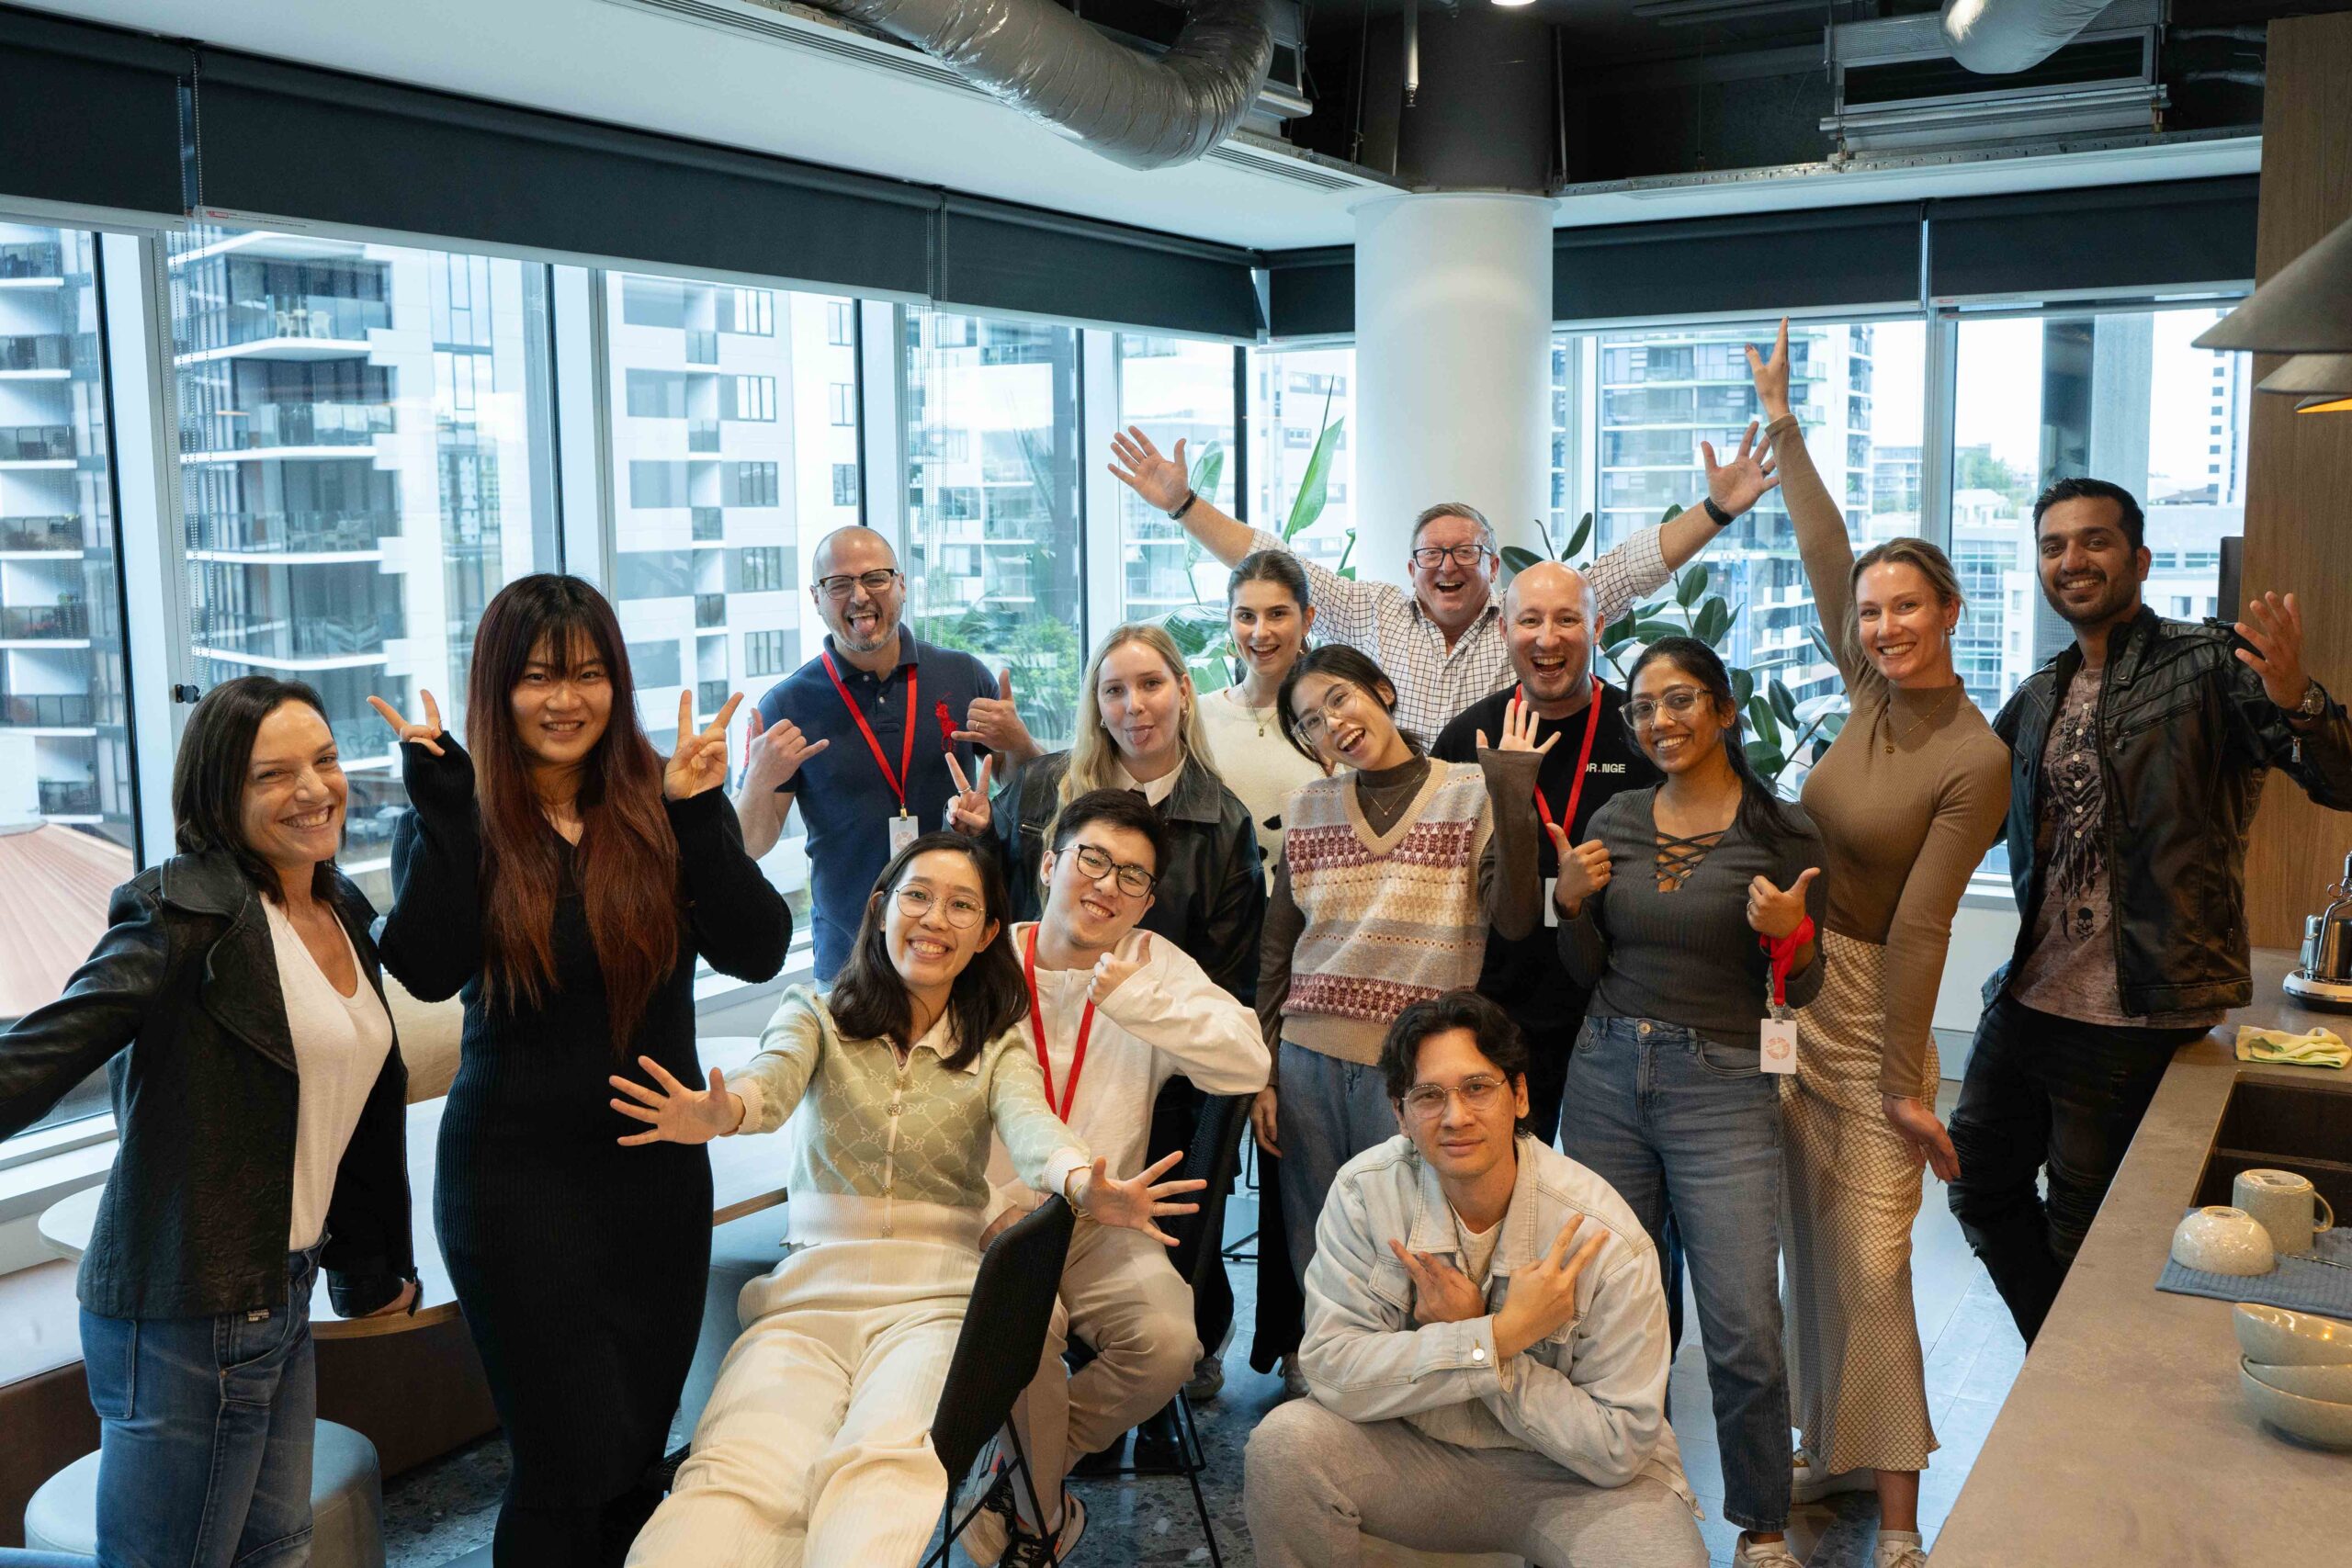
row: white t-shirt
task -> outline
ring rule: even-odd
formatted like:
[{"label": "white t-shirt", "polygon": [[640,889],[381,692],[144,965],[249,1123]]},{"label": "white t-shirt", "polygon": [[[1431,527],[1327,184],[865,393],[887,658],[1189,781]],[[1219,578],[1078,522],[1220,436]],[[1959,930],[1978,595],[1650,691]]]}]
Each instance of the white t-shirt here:
[{"label": "white t-shirt", "polygon": [[1270,818],[1279,818],[1288,795],[1303,784],[1323,776],[1321,769],[1298,752],[1283,736],[1273,705],[1254,709],[1240,703],[1238,687],[1206,694],[1201,701],[1201,712],[1215,767],[1227,785],[1248,807],[1258,835],[1270,886],[1282,855],[1283,829],[1265,826]]},{"label": "white t-shirt", "polygon": [[[298,1069],[299,1097],[289,1251],[301,1251],[322,1240],[340,1161],[392,1044],[392,1022],[354,954],[355,991],[348,997],[338,991],[319,966],[286,913],[274,899],[263,899],[274,943],[281,992]],[[348,951],[350,939],[337,927]]]}]

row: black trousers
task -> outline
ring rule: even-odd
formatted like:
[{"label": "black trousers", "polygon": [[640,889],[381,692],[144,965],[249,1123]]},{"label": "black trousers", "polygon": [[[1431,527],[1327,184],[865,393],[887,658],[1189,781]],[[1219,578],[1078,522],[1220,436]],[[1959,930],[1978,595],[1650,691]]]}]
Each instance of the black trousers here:
[{"label": "black trousers", "polygon": [[[2025,1008],[2004,994],[1983,1014],[1950,1131],[1961,1167],[1948,1191],[1951,1208],[2029,1344],[2035,1338],[2177,1048],[2204,1037],[2206,1029],[2115,1027],[2078,1022]],[[2037,1178],[2047,1166],[2047,1199],[2037,1189]]]}]

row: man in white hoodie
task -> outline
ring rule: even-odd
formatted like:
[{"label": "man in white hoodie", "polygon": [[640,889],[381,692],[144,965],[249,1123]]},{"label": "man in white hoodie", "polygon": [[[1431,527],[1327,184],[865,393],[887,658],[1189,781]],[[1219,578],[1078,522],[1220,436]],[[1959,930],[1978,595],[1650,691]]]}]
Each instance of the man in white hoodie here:
[{"label": "man in white hoodie", "polygon": [[[1079,796],[1059,811],[1040,872],[1046,891],[1040,919],[1009,932],[1032,999],[1027,1031],[1055,1110],[1116,1173],[1131,1173],[1173,1150],[1147,1150],[1153,1104],[1162,1085],[1179,1074],[1208,1095],[1253,1095],[1267,1083],[1271,1061],[1253,1011],[1211,981],[1196,962],[1171,943],[1137,930],[1168,847],[1165,825],[1141,794],[1104,789]],[[961,1542],[977,1564],[1045,1562],[1049,1543],[1066,1559],[1084,1529],[1084,1508],[1062,1489],[1069,1466],[1164,1406],[1193,1372],[1199,1355],[1192,1292],[1159,1244],[1142,1233],[1081,1224],[1069,1250],[1056,1313],[1036,1377],[1016,1407],[1013,1420],[1040,1498],[1057,1519],[1027,1520],[1028,1499],[1001,1476]],[[1017,1179],[1001,1145],[991,1154],[992,1235],[1044,1201]],[[1073,1336],[1096,1354],[1077,1374],[1066,1373],[1061,1355]]]}]

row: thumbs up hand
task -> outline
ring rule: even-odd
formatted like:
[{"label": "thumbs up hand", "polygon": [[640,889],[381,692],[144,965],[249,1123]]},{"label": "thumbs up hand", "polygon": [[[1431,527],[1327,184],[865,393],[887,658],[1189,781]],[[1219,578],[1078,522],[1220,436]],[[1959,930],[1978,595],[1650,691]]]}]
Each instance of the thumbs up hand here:
[{"label": "thumbs up hand", "polygon": [[1006,758],[1009,762],[1026,761],[1043,754],[1043,750],[1022,722],[1014,698],[1010,667],[999,672],[997,697],[975,697],[969,705],[964,727],[952,734],[955,740],[978,744]]},{"label": "thumbs up hand", "polygon": [[1748,925],[1760,935],[1780,940],[1793,935],[1806,917],[1806,896],[1810,884],[1819,874],[1819,867],[1807,867],[1785,892],[1776,886],[1769,878],[1759,874],[1750,881],[1746,912]]}]

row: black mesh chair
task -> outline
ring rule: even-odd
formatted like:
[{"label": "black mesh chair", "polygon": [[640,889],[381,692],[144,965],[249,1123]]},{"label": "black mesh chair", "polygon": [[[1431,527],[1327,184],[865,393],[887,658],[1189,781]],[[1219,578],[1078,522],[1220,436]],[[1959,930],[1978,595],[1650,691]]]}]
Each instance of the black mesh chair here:
[{"label": "black mesh chair", "polygon": [[956,1494],[990,1439],[1001,1430],[1012,1452],[1011,1469],[1028,1491],[1034,1517],[1044,1517],[1018,1437],[1009,1419],[1015,1403],[1037,1373],[1075,1222],[1074,1213],[1062,1198],[1053,1197],[996,1238],[981,1259],[967,1313],[941,1394],[931,1434],[934,1450],[948,1478],[941,1542],[923,1568],[944,1568],[951,1546],[982,1505],[977,1500],[960,1519],[954,1515]]}]

